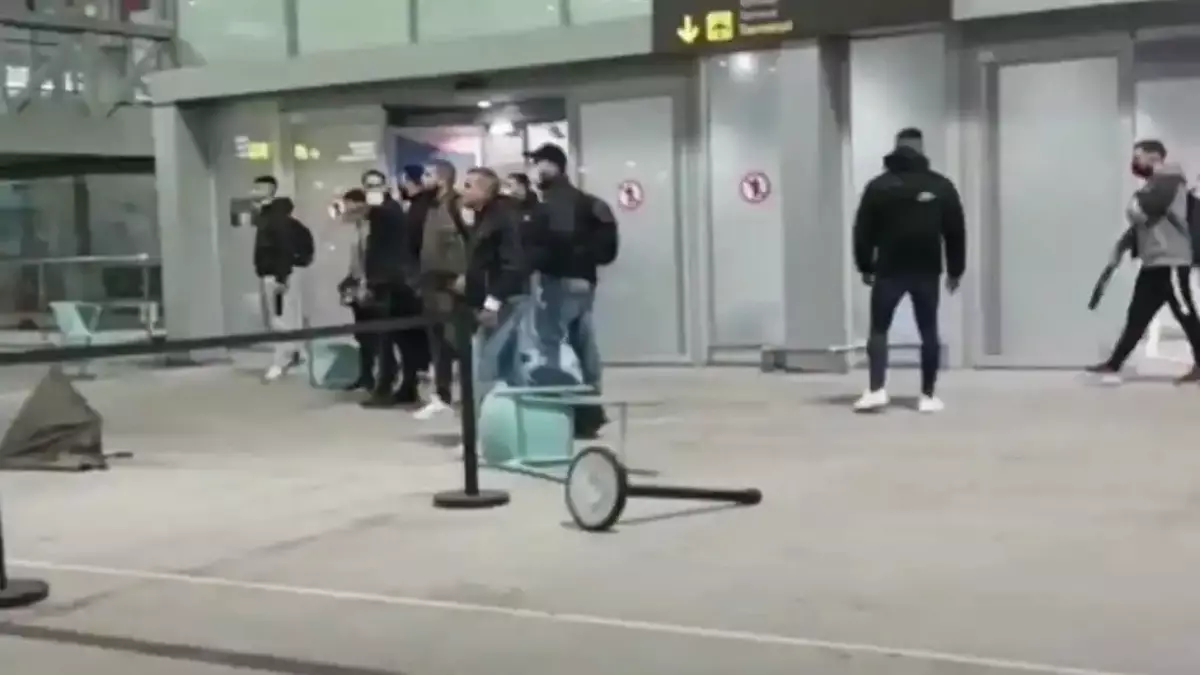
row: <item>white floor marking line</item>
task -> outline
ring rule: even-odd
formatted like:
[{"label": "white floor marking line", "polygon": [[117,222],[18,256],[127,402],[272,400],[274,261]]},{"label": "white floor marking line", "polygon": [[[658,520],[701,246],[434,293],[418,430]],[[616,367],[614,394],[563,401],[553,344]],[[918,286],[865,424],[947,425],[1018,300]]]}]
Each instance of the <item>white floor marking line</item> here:
[{"label": "white floor marking line", "polygon": [[711,639],[762,645],[863,654],[1044,675],[1138,675],[1142,674],[1067,667],[1012,660],[918,649],[896,648],[879,645],[838,642],[744,631],[717,629],[657,622],[630,620],[574,613],[564,613],[429,599],[245,581],[215,577],[35,561],[9,560],[9,567],[64,573],[87,575],[281,594],[337,601],[352,601],[400,607],[491,615],[572,625],[599,627],[682,637]]}]

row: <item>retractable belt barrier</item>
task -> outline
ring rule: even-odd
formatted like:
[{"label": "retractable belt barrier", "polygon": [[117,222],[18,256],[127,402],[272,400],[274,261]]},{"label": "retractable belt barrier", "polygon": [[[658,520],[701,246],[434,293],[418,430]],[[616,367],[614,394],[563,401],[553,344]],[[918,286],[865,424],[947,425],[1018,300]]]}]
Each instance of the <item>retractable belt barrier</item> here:
[{"label": "retractable belt barrier", "polygon": [[366,322],[280,331],[268,331],[193,338],[173,339],[168,338],[125,342],[118,344],[37,348],[18,352],[0,353],[0,366],[40,364],[52,365],[60,363],[118,357],[145,356],[217,349],[229,349],[276,343],[297,342],[367,333],[384,333],[424,327],[453,320],[451,315],[428,315],[376,320]]},{"label": "retractable belt barrier", "polygon": [[[331,326],[179,339],[159,339],[108,345],[52,347],[0,354],[0,366],[41,364],[50,365],[103,358],[145,356],[206,350],[237,348],[264,344],[308,341],[341,336],[384,333],[423,328],[440,323],[454,323],[461,369],[465,373],[473,372],[472,335],[475,328],[474,318],[464,305],[447,314],[432,314]],[[463,454],[463,483],[461,488],[437,493],[432,500],[436,507],[450,509],[472,509],[497,507],[509,503],[509,495],[503,491],[483,490],[479,488],[474,389],[471,377],[459,377]],[[6,564],[3,528],[0,524],[0,610],[24,607],[43,602],[50,594],[50,585],[41,579],[10,578]]]},{"label": "retractable belt barrier", "polygon": [[[271,331],[180,339],[156,339],[116,344],[40,348],[0,354],[0,366],[40,364],[50,365],[103,358],[144,356],[243,347],[273,343],[302,342],[341,336],[385,333],[424,328],[441,323],[453,323],[461,373],[474,373],[473,337],[476,326],[474,314],[463,304],[452,312],[283,331]],[[564,481],[567,506],[572,518],[585,531],[604,531],[614,526],[623,511],[627,498],[677,499],[752,505],[760,503],[763,494],[755,488],[731,489],[660,485],[630,485],[626,468],[611,450],[600,446],[588,448],[574,456]],[[461,406],[461,436],[463,447],[463,487],[434,494],[433,506],[445,509],[476,509],[500,507],[510,502],[507,491],[479,489],[478,424],[473,377],[458,377]],[[41,602],[49,596],[50,586],[40,579],[11,579],[7,573],[2,525],[0,528],[0,609],[24,607]]]}]

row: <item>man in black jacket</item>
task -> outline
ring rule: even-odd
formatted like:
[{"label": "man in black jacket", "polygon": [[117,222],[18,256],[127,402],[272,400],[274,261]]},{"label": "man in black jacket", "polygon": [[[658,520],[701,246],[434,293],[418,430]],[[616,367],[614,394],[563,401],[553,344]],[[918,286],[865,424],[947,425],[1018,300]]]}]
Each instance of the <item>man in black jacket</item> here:
[{"label": "man in black jacket", "polygon": [[[297,248],[296,230],[299,226],[293,215],[294,203],[289,198],[277,197],[278,184],[273,176],[260,176],[254,180],[254,193],[258,203],[258,209],[254,216],[255,231],[253,257],[255,272],[260,281],[260,300],[264,323],[268,329],[283,331],[299,329],[301,323],[300,288],[293,288]],[[272,362],[263,378],[264,382],[271,382],[281,377],[300,360],[299,346],[294,343],[275,343]]]},{"label": "man in black jacket", "polygon": [[[368,196],[363,189],[351,189],[343,195],[343,220],[352,223],[366,223],[367,233],[362,267],[366,280],[366,296],[363,301],[373,305],[380,316],[390,318],[419,317],[423,310],[413,284],[416,274],[416,264],[409,247],[409,235],[402,208],[384,203],[374,206],[368,204]],[[381,408],[418,403],[418,374],[422,366],[420,346],[414,338],[415,332],[410,329],[378,333],[375,352],[380,364],[374,390],[363,406]],[[401,375],[399,386],[395,386],[398,369]],[[396,359],[396,351],[400,352],[400,364]]]},{"label": "man in black jacket", "polygon": [[956,291],[965,269],[965,219],[959,194],[950,179],[930,169],[919,129],[905,129],[897,135],[895,150],[884,159],[885,172],[868,183],[858,207],[854,229],[854,260],[864,282],[871,286],[869,330],[867,348],[870,376],[869,388],[855,404],[855,410],[870,411],[885,408],[890,401],[885,386],[888,358],[888,335],[897,306],[906,295],[910,298],[920,339],[921,395],[917,408],[922,412],[939,412],[944,406],[935,393],[941,348],[938,328],[939,284],[944,271],[949,292]]},{"label": "man in black jacket", "polygon": [[[536,322],[541,355],[546,367],[558,368],[562,365],[561,350],[564,342],[570,345],[579,362],[583,383],[599,389],[601,382],[601,360],[595,335],[593,313],[598,267],[611,263],[616,257],[618,238],[616,219],[610,207],[602,200],[579,189],[571,183],[566,173],[567,156],[562,147],[547,143],[526,156],[535,164],[542,201],[530,223],[531,268],[539,273],[540,298]],[[578,431],[581,437],[592,437],[607,421],[601,409],[589,409],[577,415]]]},{"label": "man in black jacket", "polygon": [[528,288],[530,272],[522,249],[522,214],[500,194],[501,182],[495,171],[485,168],[475,168],[468,172],[461,196],[462,204],[475,212],[475,221],[467,258],[467,272],[454,286],[463,295],[468,306],[475,310],[480,327],[478,347],[475,357],[477,386],[476,397],[480,401],[493,384],[503,381],[513,385],[521,385],[521,357],[518,343],[519,325],[528,306]]}]

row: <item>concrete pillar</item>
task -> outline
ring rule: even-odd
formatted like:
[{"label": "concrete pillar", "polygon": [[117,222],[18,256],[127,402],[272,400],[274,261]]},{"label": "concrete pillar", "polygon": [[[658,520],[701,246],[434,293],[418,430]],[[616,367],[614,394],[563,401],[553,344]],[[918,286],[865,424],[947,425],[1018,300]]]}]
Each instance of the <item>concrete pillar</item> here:
[{"label": "concrete pillar", "polygon": [[167,335],[174,340],[220,334],[223,329],[219,249],[215,230],[219,220],[213,196],[213,182],[208,161],[208,111],[201,108],[182,108],[178,106],[154,107],[152,115],[162,259],[163,308]]},{"label": "concrete pillar", "polygon": [[849,234],[845,225],[844,203],[843,134],[847,126],[847,50],[844,40],[820,40],[783,49],[777,64],[781,86],[775,104],[779,106],[783,121],[778,141],[780,157],[778,194],[781,201],[783,225],[780,253],[783,257],[783,336],[774,355],[769,357],[772,366],[790,369],[842,371],[848,367],[846,355],[829,351],[829,346],[846,344],[851,340],[849,295],[852,276]]}]

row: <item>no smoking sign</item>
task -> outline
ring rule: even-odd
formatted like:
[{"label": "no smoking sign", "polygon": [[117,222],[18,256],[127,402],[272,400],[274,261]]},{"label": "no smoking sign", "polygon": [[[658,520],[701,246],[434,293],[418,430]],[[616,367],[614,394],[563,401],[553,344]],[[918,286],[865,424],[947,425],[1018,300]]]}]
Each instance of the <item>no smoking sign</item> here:
[{"label": "no smoking sign", "polygon": [[772,189],[772,185],[769,178],[765,173],[758,171],[752,171],[745,174],[740,181],[739,188],[740,194],[743,200],[749,203],[756,204],[764,202],[770,196]]},{"label": "no smoking sign", "polygon": [[643,187],[641,183],[635,180],[627,180],[621,182],[618,187],[618,204],[621,209],[627,211],[631,211],[636,210],[641,207],[644,202],[645,196]]}]

